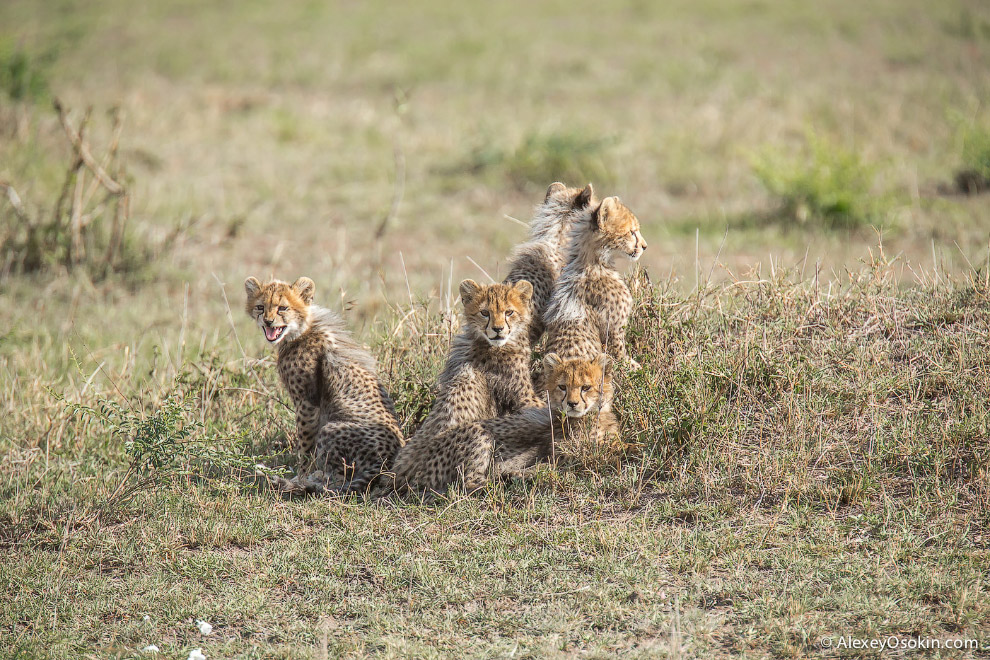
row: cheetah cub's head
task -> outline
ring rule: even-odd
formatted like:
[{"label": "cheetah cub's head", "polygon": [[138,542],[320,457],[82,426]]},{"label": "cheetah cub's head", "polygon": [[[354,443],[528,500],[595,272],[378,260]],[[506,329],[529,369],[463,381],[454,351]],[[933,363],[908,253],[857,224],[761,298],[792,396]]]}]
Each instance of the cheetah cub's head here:
[{"label": "cheetah cub's head", "polygon": [[532,286],[526,279],[512,284],[500,284],[480,285],[469,279],[460,283],[460,292],[464,308],[464,316],[468,328],[478,336],[484,337],[490,345],[497,348],[505,345],[518,336],[527,335],[531,312]]},{"label": "cheetah cub's head", "polygon": [[284,341],[290,342],[298,338],[309,326],[310,308],[315,290],[315,283],[307,277],[301,277],[291,284],[277,280],[272,280],[263,284],[253,277],[249,277],[245,282],[246,300],[246,311],[257,323],[263,331],[268,342],[273,345]]},{"label": "cheetah cub's head", "polygon": [[591,223],[595,230],[595,238],[599,252],[609,264],[614,264],[616,258],[626,258],[636,262],[648,246],[640,231],[640,224],[635,214],[616,197],[607,197],[592,215]]},{"label": "cheetah cub's head", "polygon": [[571,188],[560,182],[554,182],[547,188],[543,206],[554,206],[565,212],[575,212],[583,210],[590,206],[598,204],[598,200],[594,195],[593,185],[589,183],[583,188]]},{"label": "cheetah cub's head", "polygon": [[544,356],[544,379],[552,408],[574,418],[581,418],[590,412],[605,411],[610,409],[613,394],[611,361],[603,352],[591,361],[579,359],[563,360],[554,352]]}]

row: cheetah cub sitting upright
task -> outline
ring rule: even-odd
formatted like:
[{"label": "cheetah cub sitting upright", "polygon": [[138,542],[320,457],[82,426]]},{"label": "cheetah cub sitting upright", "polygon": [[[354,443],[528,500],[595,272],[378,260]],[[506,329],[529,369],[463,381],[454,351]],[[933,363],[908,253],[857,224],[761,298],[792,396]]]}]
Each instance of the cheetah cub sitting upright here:
[{"label": "cheetah cub sitting upright", "polygon": [[363,490],[390,465],[403,441],[393,403],[378,378],[374,358],[355,341],[334,312],[312,304],[316,286],[310,278],[300,277],[292,285],[275,279],[264,284],[252,276],[245,281],[247,313],[257,322],[269,343],[276,346],[278,372],[295,405],[298,448],[310,456],[319,472],[290,480],[278,479],[277,486],[285,492],[351,492]]},{"label": "cheetah cub sitting upright", "polygon": [[564,248],[568,234],[575,223],[587,222],[597,203],[590,183],[584,188],[568,188],[564,183],[556,182],[548,187],[544,202],[538,206],[530,224],[529,239],[515,248],[510,258],[510,270],[504,282],[511,284],[525,279],[533,285],[532,318],[530,325],[530,342],[534,346],[543,334],[545,328],[543,319],[555,283],[564,264]]},{"label": "cheetah cub sitting upright", "polygon": [[[425,479],[430,483],[444,481],[441,473],[459,460],[441,451],[435,439],[450,429],[472,422],[514,413],[525,407],[541,405],[534,391],[530,374],[529,324],[531,316],[532,286],[525,280],[512,285],[504,284],[479,285],[472,280],[466,280],[459,286],[463,305],[464,330],[455,337],[447,363],[440,377],[440,392],[427,418],[399,453],[393,469],[401,486],[415,476],[430,475]],[[459,453],[459,447],[450,450]]]},{"label": "cheetah cub sitting upright", "polygon": [[603,349],[616,360],[638,365],[628,356],[625,341],[625,330],[632,307],[632,294],[614,266],[619,257],[637,261],[647,247],[637,217],[616,197],[607,197],[594,212],[589,222],[577,224],[573,227],[569,240],[567,261],[556,284],[545,316],[547,337],[546,351],[558,353],[562,358],[579,357],[590,360]]}]

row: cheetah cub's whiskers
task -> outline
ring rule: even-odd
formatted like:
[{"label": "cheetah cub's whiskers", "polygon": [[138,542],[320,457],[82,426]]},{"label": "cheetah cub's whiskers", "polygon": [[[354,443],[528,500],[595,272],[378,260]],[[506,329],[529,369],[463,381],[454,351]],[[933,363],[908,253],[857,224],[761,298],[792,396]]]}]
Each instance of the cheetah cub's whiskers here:
[{"label": "cheetah cub's whiskers", "polygon": [[315,285],[311,279],[302,276],[292,284],[276,280],[264,283],[250,276],[245,282],[246,311],[258,324],[269,343],[276,346],[276,359],[279,375],[295,406],[298,449],[309,456],[316,471],[289,480],[277,479],[275,485],[284,492],[322,492],[345,493],[363,490],[390,466],[402,440],[393,402],[379,380],[374,358],[354,340],[336,313],[313,304]]},{"label": "cheetah cub's whiskers", "polygon": [[595,209],[588,222],[575,224],[570,233],[566,263],[554,288],[545,317],[547,328],[547,350],[565,358],[572,357],[591,359],[602,349],[615,359],[638,366],[626,353],[625,330],[632,307],[632,293],[616,269],[616,261],[621,259],[638,260],[648,245],[641,233],[638,218],[616,197],[608,197]]}]

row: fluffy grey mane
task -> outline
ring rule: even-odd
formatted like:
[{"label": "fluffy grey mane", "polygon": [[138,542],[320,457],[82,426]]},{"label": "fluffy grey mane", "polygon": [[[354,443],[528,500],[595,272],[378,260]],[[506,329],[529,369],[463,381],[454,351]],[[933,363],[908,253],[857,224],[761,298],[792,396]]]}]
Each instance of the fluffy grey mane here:
[{"label": "fluffy grey mane", "polygon": [[347,329],[341,316],[333,311],[313,304],[310,308],[310,331],[323,333],[330,339],[333,349],[330,354],[330,359],[336,362],[357,364],[373,374],[377,374],[377,363],[373,356],[354,339],[352,333]]}]

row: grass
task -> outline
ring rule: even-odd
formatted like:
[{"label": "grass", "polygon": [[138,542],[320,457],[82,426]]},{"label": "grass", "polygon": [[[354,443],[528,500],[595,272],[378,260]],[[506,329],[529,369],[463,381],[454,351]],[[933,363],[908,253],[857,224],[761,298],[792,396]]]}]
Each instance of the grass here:
[{"label": "grass", "polygon": [[[9,98],[37,83],[77,111],[95,105],[88,140],[106,146],[115,130],[103,111],[119,106],[135,262],[96,272],[51,260],[35,271],[0,271],[0,613],[0,657],[136,657],[150,643],[176,659],[199,647],[210,657],[457,656],[803,657],[830,654],[817,645],[822,636],[974,637],[990,644],[988,454],[990,388],[986,198],[937,195],[966,157],[953,116],[975,117],[990,97],[987,7],[973,0],[804,3],[602,3],[344,4],[243,2],[236,5],[11,0],[0,4],[1,78],[0,104],[0,180],[15,188],[31,218],[51,218],[73,155],[44,96]],[[456,319],[455,286],[461,278],[504,274],[504,258],[526,231],[502,217],[525,218],[553,178],[620,196],[639,216],[650,247],[631,281],[638,299],[628,340],[643,371],[623,375],[617,406],[630,451],[619,463],[590,455],[544,468],[534,478],[427,505],[413,500],[283,501],[256,487],[254,461],[294,462],[280,449],[293,433],[292,413],[256,329],[239,310],[245,276],[313,277],[320,302],[341,311],[377,356],[407,432],[425,415]],[[0,237],[21,227],[6,198],[0,205]],[[771,215],[783,206],[806,222],[738,222]],[[773,155],[762,182],[747,154]],[[198,633],[197,618],[215,626],[208,638]]]},{"label": "grass", "polygon": [[[839,634],[985,637],[990,619],[984,569],[988,558],[990,391],[988,287],[984,273],[955,283],[926,274],[910,289],[898,280],[899,265],[878,261],[841,282],[781,273],[679,295],[670,281],[650,286],[640,279],[630,345],[644,370],[624,376],[617,407],[626,437],[636,448],[620,463],[549,466],[532,481],[495,484],[481,493],[425,506],[413,500],[281,501],[227,470],[226,477],[202,480],[203,469],[186,470],[114,498],[134,451],[109,427],[58,403],[40,380],[19,379],[11,396],[33,402],[42,418],[14,415],[2,472],[5,626],[20,657],[90,653],[126,658],[152,642],[173,658],[201,646],[209,657],[308,657],[376,653],[387,656],[608,654],[801,656],[818,652],[818,638]],[[170,418],[162,437],[187,428],[188,438],[227,450],[271,452],[291,433],[292,419],[270,360],[244,359],[233,342],[203,339],[176,374],[165,364],[148,376],[106,363],[101,394],[80,383],[96,366],[81,358],[75,387],[66,387],[66,400],[77,403],[107,398],[149,420]],[[447,341],[423,354],[424,336],[443,335],[444,311],[416,306],[401,311],[405,322],[386,321],[373,343],[408,429],[432,395],[410,384],[434,382]],[[216,632],[205,639],[195,630],[195,619],[209,620]],[[253,333],[243,334],[252,354],[263,350]],[[226,440],[232,432],[247,437],[247,448]]]},{"label": "grass", "polygon": [[528,133],[521,144],[509,152],[504,152],[498,147],[488,143],[474,149],[469,160],[470,169],[480,174],[494,172],[500,174],[508,182],[523,190],[535,190],[544,186],[544,181],[595,181],[602,185],[613,185],[615,178],[609,165],[614,139],[588,137],[582,133],[552,131]]}]

